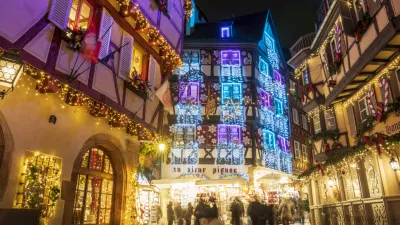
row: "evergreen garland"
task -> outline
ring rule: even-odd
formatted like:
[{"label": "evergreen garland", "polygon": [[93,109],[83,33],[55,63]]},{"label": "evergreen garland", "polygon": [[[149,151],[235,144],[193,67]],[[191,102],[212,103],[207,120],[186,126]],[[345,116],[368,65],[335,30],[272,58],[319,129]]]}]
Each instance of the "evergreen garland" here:
[{"label": "evergreen garland", "polygon": [[310,138],[311,141],[318,141],[322,139],[325,141],[328,139],[333,139],[333,140],[339,135],[339,131],[337,130],[329,130],[322,132],[312,135]]}]

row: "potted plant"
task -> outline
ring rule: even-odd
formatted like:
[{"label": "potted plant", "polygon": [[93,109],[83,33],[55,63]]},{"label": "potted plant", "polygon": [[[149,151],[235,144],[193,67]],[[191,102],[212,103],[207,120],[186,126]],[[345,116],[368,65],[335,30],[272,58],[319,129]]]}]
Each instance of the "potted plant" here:
[{"label": "potted plant", "polygon": [[68,49],[73,50],[71,51],[78,52],[83,46],[83,40],[86,33],[86,29],[76,27],[78,28],[71,29],[67,28],[67,29],[65,32],[65,34],[68,40]]},{"label": "potted plant", "polygon": [[130,79],[129,77],[129,81],[133,88],[135,92],[139,93],[138,94],[143,96],[147,98],[149,97],[149,90],[151,86],[149,83],[149,81],[143,80],[139,73],[138,73],[136,69],[134,69],[134,71],[132,73]]}]

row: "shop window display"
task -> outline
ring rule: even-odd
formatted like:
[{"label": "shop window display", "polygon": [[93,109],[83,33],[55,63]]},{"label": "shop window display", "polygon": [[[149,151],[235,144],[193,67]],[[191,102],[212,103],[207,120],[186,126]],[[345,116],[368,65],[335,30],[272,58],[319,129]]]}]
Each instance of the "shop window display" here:
[{"label": "shop window display", "polygon": [[137,220],[138,224],[145,225],[155,222],[157,222],[158,218],[157,214],[159,213],[160,196],[158,190],[156,190],[154,186],[151,186],[147,180],[143,175],[139,173],[138,176],[138,185],[139,183],[138,194],[139,197],[136,204],[137,208]]},{"label": "shop window display", "polygon": [[77,180],[73,213],[73,224],[110,224],[113,205],[112,203],[114,186],[114,182],[113,167],[109,158],[101,149],[93,148],[86,152],[82,160],[81,166]]}]

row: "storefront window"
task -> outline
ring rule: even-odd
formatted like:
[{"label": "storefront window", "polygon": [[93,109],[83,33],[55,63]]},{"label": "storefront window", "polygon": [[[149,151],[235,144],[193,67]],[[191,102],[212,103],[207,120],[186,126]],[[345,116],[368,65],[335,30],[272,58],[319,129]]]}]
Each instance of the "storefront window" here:
[{"label": "storefront window", "polygon": [[357,165],[355,164],[350,164],[350,165],[346,167],[346,169],[342,172],[343,174],[344,185],[346,197],[348,200],[356,198],[360,198],[361,196],[360,186],[357,171]]},{"label": "storefront window", "polygon": [[71,29],[78,29],[80,28],[87,29],[92,18],[94,9],[93,6],[88,3],[88,1],[84,0],[73,0],[68,22],[68,27]]},{"label": "storefront window", "polygon": [[86,152],[82,160],[77,181],[74,205],[73,224],[110,224],[111,220],[113,191],[113,180],[114,182],[113,168],[109,158],[101,149],[93,148]]}]

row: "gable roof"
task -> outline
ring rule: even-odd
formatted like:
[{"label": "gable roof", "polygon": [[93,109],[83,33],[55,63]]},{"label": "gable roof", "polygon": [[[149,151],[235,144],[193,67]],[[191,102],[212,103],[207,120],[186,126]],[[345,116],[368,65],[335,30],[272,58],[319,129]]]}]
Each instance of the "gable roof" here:
[{"label": "gable roof", "polygon": [[[195,24],[194,32],[190,35],[185,37],[185,43],[208,42],[218,42],[223,43],[252,42],[257,43],[262,40],[264,29],[269,11],[262,11],[254,14],[236,17],[216,22],[200,24]],[[220,30],[222,26],[227,26],[232,24],[232,37],[228,38],[221,38],[221,30]]]}]

